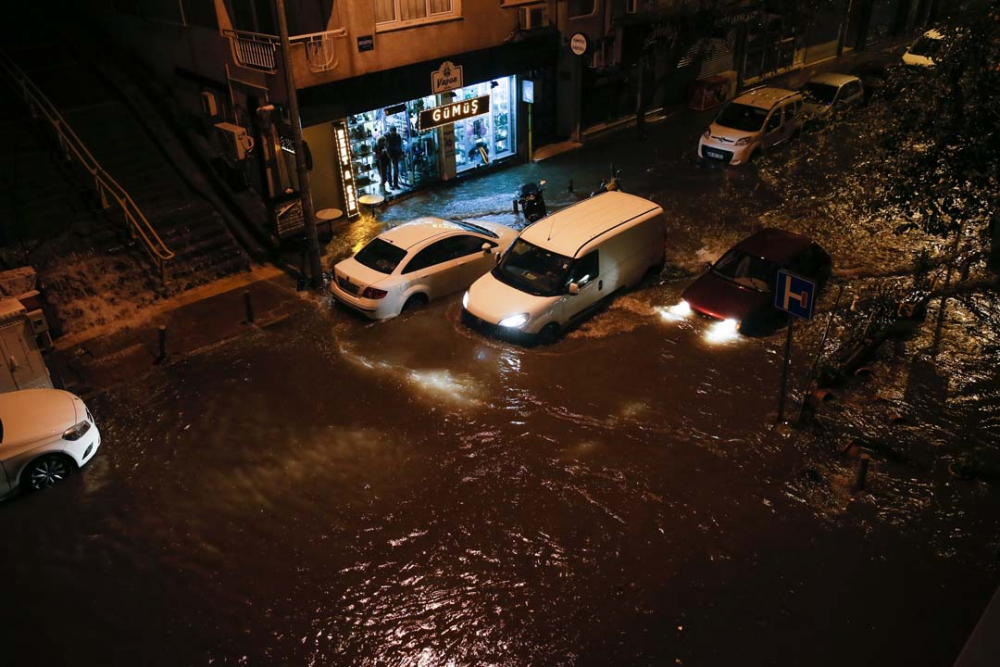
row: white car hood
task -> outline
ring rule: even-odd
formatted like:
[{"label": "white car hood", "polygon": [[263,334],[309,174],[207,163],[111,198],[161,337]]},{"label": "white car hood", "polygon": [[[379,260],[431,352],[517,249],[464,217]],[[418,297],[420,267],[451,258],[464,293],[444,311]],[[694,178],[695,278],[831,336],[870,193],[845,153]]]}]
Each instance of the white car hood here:
[{"label": "white car hood", "polygon": [[530,318],[543,312],[553,304],[559,300],[560,296],[546,297],[533,295],[510,286],[495,278],[491,273],[487,273],[474,282],[469,289],[468,311],[477,317],[492,324],[497,324],[504,318],[521,313],[528,313]]},{"label": "white car hood", "polygon": [[335,275],[347,277],[353,283],[360,286],[362,288],[374,285],[391,277],[391,274],[386,274],[370,268],[362,264],[352,257],[344,260],[335,265],[334,269]]},{"label": "white car hood", "polygon": [[0,444],[0,452],[28,443],[59,436],[67,429],[85,418],[84,406],[74,395],[64,391],[51,389],[33,389],[12,392],[0,395],[0,418],[3,424],[3,438]]},{"label": "white car hood", "polygon": [[738,140],[747,137],[752,137],[757,133],[755,133],[722,126],[716,123],[712,123],[709,128],[710,134],[714,137],[721,137],[734,143]]}]

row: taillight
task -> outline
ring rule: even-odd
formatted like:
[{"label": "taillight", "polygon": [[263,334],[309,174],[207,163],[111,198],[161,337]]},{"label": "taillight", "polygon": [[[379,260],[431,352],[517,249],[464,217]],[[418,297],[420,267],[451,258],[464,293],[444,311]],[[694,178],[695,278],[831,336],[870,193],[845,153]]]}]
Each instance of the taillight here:
[{"label": "taillight", "polygon": [[363,298],[374,299],[379,299],[383,298],[387,295],[388,291],[370,287],[364,289],[362,296]]}]

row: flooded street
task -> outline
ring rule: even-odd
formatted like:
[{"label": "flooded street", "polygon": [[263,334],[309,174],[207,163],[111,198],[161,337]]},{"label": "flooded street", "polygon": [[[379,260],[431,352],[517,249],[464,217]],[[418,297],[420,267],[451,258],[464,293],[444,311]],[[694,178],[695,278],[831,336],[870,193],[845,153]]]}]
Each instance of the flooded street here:
[{"label": "flooded street", "polygon": [[[853,380],[809,428],[775,427],[784,337],[713,339],[709,320],[675,317],[669,309],[703,264],[782,211],[783,196],[766,172],[695,168],[691,147],[622,174],[627,189],[664,205],[671,242],[668,271],[626,294],[552,346],[524,348],[484,338],[460,325],[460,293],[387,322],[371,323],[334,306],[328,296],[302,296],[290,318],[169,364],[87,400],[102,432],[103,446],[93,463],[62,486],[0,505],[7,587],[0,597],[0,632],[12,663],[58,665],[783,665],[951,665],[995,589],[1000,555],[1000,497],[994,484],[951,477],[946,466],[966,444],[997,465],[996,328],[986,326],[997,305],[969,297],[932,305],[925,327],[899,351],[884,350],[870,378]],[[421,195],[341,231],[328,250],[327,263],[352,253],[387,223],[426,213],[513,223],[509,193],[522,177],[576,179],[577,194],[553,182],[546,194],[551,210],[574,201],[610,161],[628,166],[632,137],[588,163],[569,154]],[[797,222],[834,254],[835,266],[889,272],[917,252],[914,236],[868,235],[823,223],[829,212]],[[789,411],[796,414],[837,290],[829,289],[814,320],[796,326]],[[854,460],[836,453],[852,438],[872,445],[870,493],[851,493]],[[705,119],[693,114],[680,120],[694,138]],[[843,306],[864,289],[844,280]]]}]

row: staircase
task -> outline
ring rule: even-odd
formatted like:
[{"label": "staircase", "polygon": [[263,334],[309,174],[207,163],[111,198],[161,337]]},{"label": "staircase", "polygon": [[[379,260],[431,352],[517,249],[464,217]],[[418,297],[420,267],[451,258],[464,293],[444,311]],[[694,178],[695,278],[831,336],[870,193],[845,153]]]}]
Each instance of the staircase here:
[{"label": "staircase", "polygon": [[166,292],[181,291],[228,274],[249,269],[249,261],[226,227],[216,210],[192,190],[134,116],[130,108],[107,87],[94,70],[79,61],[63,47],[34,48],[29,47],[10,54],[22,71],[41,89],[101,165],[129,194],[175,257],[166,264]]}]

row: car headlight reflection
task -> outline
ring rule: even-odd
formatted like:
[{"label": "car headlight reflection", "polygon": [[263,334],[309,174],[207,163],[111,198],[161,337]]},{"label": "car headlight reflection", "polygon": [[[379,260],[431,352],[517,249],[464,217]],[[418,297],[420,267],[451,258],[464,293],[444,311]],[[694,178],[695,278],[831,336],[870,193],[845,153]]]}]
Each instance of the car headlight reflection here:
[{"label": "car headlight reflection", "polygon": [[688,302],[682,299],[680,302],[672,306],[665,308],[661,308],[659,311],[662,318],[667,321],[677,321],[685,319],[690,316],[693,312]]},{"label": "car headlight reflection", "polygon": [[726,343],[739,337],[739,327],[740,323],[734,319],[726,319],[715,323],[709,328],[705,335],[706,340],[712,343]]},{"label": "car headlight reflection", "polygon": [[468,308],[469,298],[469,293],[470,292],[466,291],[463,296],[462,301],[463,308],[467,309]]},{"label": "car headlight reflection", "polygon": [[525,313],[521,313],[506,317],[500,320],[499,326],[509,328],[516,328],[525,324],[528,320],[528,315]]}]

